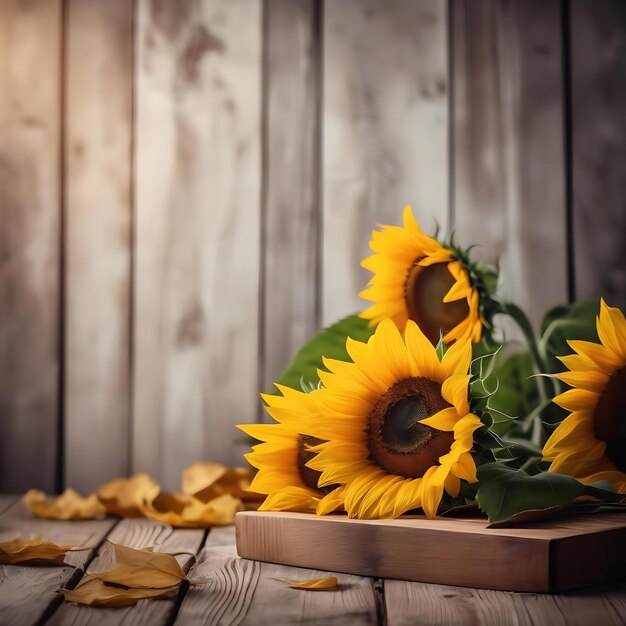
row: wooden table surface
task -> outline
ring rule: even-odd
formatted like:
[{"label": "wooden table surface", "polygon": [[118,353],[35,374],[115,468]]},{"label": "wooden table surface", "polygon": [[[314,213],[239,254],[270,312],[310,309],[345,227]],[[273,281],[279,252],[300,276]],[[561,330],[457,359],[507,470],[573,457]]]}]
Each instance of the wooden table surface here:
[{"label": "wooden table surface", "polygon": [[[91,546],[92,550],[70,554],[68,558],[71,564],[63,567],[0,566],[0,625],[20,626],[24,624],[144,624],[152,626],[178,624],[314,624],[465,625],[582,625],[626,624],[626,583],[559,595],[521,594],[370,578],[337,574],[341,589],[334,592],[306,592],[287,588],[274,578],[297,580],[321,577],[329,573],[245,560],[236,555],[234,527],[203,530],[178,529],[147,519],[111,519],[83,522],[45,521],[31,518],[17,496],[0,496],[0,541],[22,536],[41,534],[55,542],[80,546]],[[99,609],[64,603],[57,589],[76,584],[85,570],[95,572],[100,565],[98,553],[106,539],[137,548],[154,546],[157,551],[187,553],[178,557],[194,585],[182,589],[177,599],[141,601],[134,607],[122,609]],[[310,549],[317,549],[313,540]]]}]

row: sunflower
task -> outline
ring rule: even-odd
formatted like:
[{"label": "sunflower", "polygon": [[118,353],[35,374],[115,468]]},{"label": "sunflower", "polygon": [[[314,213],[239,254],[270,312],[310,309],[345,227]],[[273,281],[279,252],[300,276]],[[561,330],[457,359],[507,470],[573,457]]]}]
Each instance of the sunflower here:
[{"label": "sunflower", "polygon": [[323,387],[315,393],[315,405],[300,415],[304,431],[324,442],[310,448],[316,454],[306,465],[320,473],[318,484],[322,487],[331,485],[339,487],[321,500],[317,510],[318,514],[325,514],[343,505],[350,516],[365,519],[396,517],[409,510],[421,507],[430,518],[435,515],[445,490],[453,498],[459,494],[461,479],[476,483],[476,467],[471,453],[474,431],[482,425],[478,417],[470,413],[468,395],[471,343],[468,339],[454,343],[440,361],[432,344],[413,321],[407,321],[403,337],[392,320],[383,320],[367,343],[347,339],[347,350],[353,362],[325,359],[324,364],[330,372],[319,372]]},{"label": "sunflower", "polygon": [[362,261],[361,266],[374,273],[367,288],[359,294],[364,299],[375,303],[359,315],[375,324],[386,318],[392,319],[402,331],[410,319],[417,323],[431,343],[437,344],[443,332],[443,342],[450,343],[468,336],[476,343],[481,340],[482,329],[487,323],[481,313],[481,289],[487,294],[487,288],[482,285],[476,266],[470,266],[467,254],[462,253],[451,243],[447,247],[422,232],[415,220],[410,207],[406,206],[403,215],[403,227],[383,226],[383,231],[373,231],[369,247],[376,253]]},{"label": "sunflower", "polygon": [[610,307],[602,299],[596,325],[600,343],[584,341],[568,341],[575,354],[559,358],[570,371],[555,375],[573,388],[555,397],[554,402],[571,413],[558,426],[545,444],[543,451],[544,460],[551,461],[549,470],[572,476],[584,483],[608,481],[621,493],[626,493],[626,322],[623,314],[619,309]]},{"label": "sunflower", "polygon": [[321,440],[300,433],[298,428],[299,416],[302,411],[312,410],[312,399],[306,394],[281,385],[276,385],[282,396],[262,394],[267,410],[277,423],[271,424],[253,424],[241,425],[237,427],[250,436],[262,442],[252,447],[252,452],[245,456],[250,464],[259,470],[250,484],[250,491],[268,495],[258,510],[314,512],[323,494],[317,487],[319,473],[305,465],[315,455],[309,450],[312,445],[320,444]]}]

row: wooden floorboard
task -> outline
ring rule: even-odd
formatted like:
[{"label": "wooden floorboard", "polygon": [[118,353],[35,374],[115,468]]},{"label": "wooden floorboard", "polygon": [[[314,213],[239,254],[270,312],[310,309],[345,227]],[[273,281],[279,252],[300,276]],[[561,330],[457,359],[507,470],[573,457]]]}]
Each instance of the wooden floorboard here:
[{"label": "wooden floorboard", "polygon": [[[142,519],[123,519],[113,530],[106,540],[135,548],[154,547],[156,552],[171,553],[187,553],[176,556],[185,572],[189,569],[204,540],[205,531],[200,529],[175,529],[154,520]],[[173,623],[179,599],[167,599],[165,600],[141,600],[135,606],[121,609],[87,607],[73,603],[63,603],[47,623],[59,625],[116,625],[122,623],[126,625],[141,624],[156,626]],[[110,551],[104,547],[89,566],[87,572],[104,571],[111,566]]]},{"label": "wooden floorboard", "polygon": [[626,584],[597,588],[557,595],[541,594],[525,594],[391,580],[386,580],[383,585],[388,626],[461,626],[469,623],[475,626],[540,626],[547,623],[552,626],[621,625],[626,623]]},{"label": "wooden floorboard", "polygon": [[288,588],[275,579],[303,580],[327,576],[328,572],[283,566],[242,559],[236,553],[234,527],[211,530],[206,544],[189,576],[193,584],[183,600],[176,622],[177,626],[211,625],[270,624],[275,626],[279,624],[360,625],[378,623],[375,593],[372,579],[336,573],[340,586],[340,591],[316,592],[300,591]]},{"label": "wooden floorboard", "polygon": [[19,495],[9,494],[0,494],[0,515],[5,511],[11,506],[19,499]]},{"label": "wooden floorboard", "polygon": [[[384,623],[390,626],[450,625],[497,626],[588,626],[614,626],[626,624],[626,583],[582,590],[560,595],[517,593],[369,578],[336,573],[341,589],[331,592],[309,592],[290,589],[275,579],[302,580],[321,577],[332,573],[247,560],[237,557],[234,527],[212,529],[207,537],[203,530],[175,529],[152,520],[102,520],[82,522],[45,521],[33,518],[15,496],[0,496],[0,542],[19,535],[25,538],[41,534],[55,542],[95,548],[68,556],[69,565],[62,567],[36,567],[0,566],[0,625],[33,623],[86,625],[131,624],[193,626],[197,625],[284,624],[355,625]],[[77,584],[85,567],[90,573],[110,567],[110,550],[105,547],[104,539],[138,548],[152,546],[159,552],[181,553],[177,557],[193,583],[175,599],[143,601],[127,609],[98,609],[63,602],[57,590],[63,586]]]},{"label": "wooden floorboard", "polygon": [[[92,558],[97,547],[115,524],[117,520],[109,519],[79,522],[48,521],[34,518],[19,501],[0,516],[0,541],[6,541],[18,537],[27,539],[40,535],[56,543],[78,547],[88,546],[94,549],[69,554],[66,558],[68,565],[60,567],[0,565],[0,624],[17,625],[34,623],[61,602],[61,597],[56,590],[65,585],[76,576],[77,568],[85,568]],[[3,496],[0,505],[5,501]]]}]

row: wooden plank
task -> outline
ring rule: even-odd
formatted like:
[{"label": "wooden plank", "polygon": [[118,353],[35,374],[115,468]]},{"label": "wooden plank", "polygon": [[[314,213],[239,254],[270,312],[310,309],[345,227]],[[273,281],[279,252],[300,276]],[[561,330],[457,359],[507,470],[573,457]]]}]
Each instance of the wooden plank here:
[{"label": "wooden plank", "polygon": [[18,500],[20,496],[11,494],[0,494],[0,514],[2,513],[14,504]]},{"label": "wooden plank", "polygon": [[59,361],[60,256],[59,251],[61,214],[60,203],[60,101],[61,0],[36,0],[26,3],[15,0],[3,0],[0,4],[0,169],[0,336],[0,491],[22,491],[31,487],[53,490],[56,486]]},{"label": "wooden plank", "polygon": [[138,7],[137,40],[136,243],[133,456],[134,471],[146,470],[168,488],[178,488],[182,469],[199,458],[234,464],[241,460],[231,442],[238,436],[233,424],[255,418],[258,405],[258,310],[260,202],[261,19],[260,0],[234,3],[222,0],[175,3],[139,1]]},{"label": "wooden plank", "polygon": [[19,537],[27,539],[40,535],[58,544],[79,547],[90,546],[91,550],[69,553],[66,558],[67,565],[61,567],[0,565],[0,624],[31,624],[37,622],[45,613],[53,610],[63,599],[57,592],[59,588],[79,578],[80,571],[74,568],[84,568],[94,555],[95,550],[117,521],[110,518],[102,520],[74,522],[41,520],[33,517],[20,501],[0,516],[0,541],[5,541]]},{"label": "wooden plank", "polygon": [[570,2],[571,12],[571,48],[572,148],[574,261],[575,273],[575,295],[579,298],[604,296],[611,305],[626,309],[626,262],[623,255],[626,244],[626,203],[623,189],[626,172],[626,5],[619,0],[598,0],[591,3],[579,0]]},{"label": "wooden plank", "polygon": [[100,484],[128,472],[130,389],[129,391],[131,224],[131,139],[132,131],[133,3],[125,1],[70,0],[67,7],[65,187],[66,208],[65,411],[65,482],[83,493],[93,491]]},{"label": "wooden plank", "polygon": [[478,626],[534,626],[538,624],[554,624],[584,626],[591,624],[623,624],[626,620],[626,585],[595,588],[563,595],[533,594],[518,594],[506,592],[417,583],[393,580],[384,580],[384,590],[387,624],[393,626],[409,624],[417,626],[462,626],[469,623]]},{"label": "wooden plank", "polygon": [[323,158],[323,324],[330,324],[345,315],[364,308],[365,304],[357,295],[371,275],[358,265],[369,253],[368,244],[372,230],[377,223],[399,223],[404,205],[413,204],[417,218],[427,232],[434,228],[434,219],[446,230],[448,226],[447,104],[448,90],[446,18],[446,3],[439,0],[393,0],[386,2],[371,0],[344,0],[324,4]]},{"label": "wooden plank", "polygon": [[567,301],[567,260],[564,167],[563,108],[560,3],[494,0],[451,0],[451,51],[453,74],[452,111],[452,192],[457,238],[464,245],[479,244],[473,256],[489,262],[501,261],[501,296],[523,305],[536,325],[547,307]]},{"label": "wooden plank", "polygon": [[[113,530],[107,538],[111,542],[137,548],[153,546],[156,552],[178,553],[186,552],[176,557],[184,571],[188,571],[194,559],[194,555],[200,550],[204,537],[204,531],[200,529],[177,529],[153,520],[141,519],[123,519]],[[148,624],[156,626],[170,624],[175,614],[177,598],[162,600],[143,600],[134,606],[120,609],[89,607],[72,603],[63,603],[47,623],[52,624],[100,625],[109,624]],[[104,545],[88,568],[86,573],[104,571],[112,566],[113,558],[111,549]]]},{"label": "wooden plank", "polygon": [[[237,550],[241,557],[300,567],[325,568],[360,575],[503,590],[539,592],[562,591],[586,586],[619,581],[626,571],[626,528],[622,514],[571,516],[518,528],[488,528],[485,519],[455,519],[414,516],[391,520],[353,520],[344,515],[321,517],[294,513],[245,512],[237,514]],[[309,537],[315,537],[316,550],[311,550]]]},{"label": "wooden plank", "polygon": [[339,591],[311,593],[291,589],[273,579],[304,580],[331,575],[331,572],[289,567],[240,559],[236,556],[234,527],[211,530],[206,546],[188,575],[194,584],[186,595],[181,606],[176,623],[183,626],[191,626],[195,624],[219,625],[260,624],[378,624],[376,602],[372,581],[367,578],[342,574],[337,575],[340,587]]},{"label": "wooden plank", "polygon": [[319,100],[320,44],[319,3],[314,0],[269,0],[265,5],[265,115],[263,249],[264,264],[262,293],[263,313],[262,387],[267,390],[300,346],[319,328],[319,294],[321,209],[319,187]]}]

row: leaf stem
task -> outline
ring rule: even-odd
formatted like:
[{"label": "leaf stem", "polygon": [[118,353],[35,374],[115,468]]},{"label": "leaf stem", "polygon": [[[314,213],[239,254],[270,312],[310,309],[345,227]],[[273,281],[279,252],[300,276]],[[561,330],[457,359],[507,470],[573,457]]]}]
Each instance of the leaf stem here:
[{"label": "leaf stem", "polygon": [[[497,312],[508,316],[513,319],[522,332],[527,343],[531,357],[535,365],[536,373],[543,374],[548,372],[547,367],[538,345],[532,325],[524,311],[518,306],[512,303],[498,303],[499,307]],[[541,391],[542,400],[547,399],[550,395],[545,379],[541,378],[539,384]]]}]

